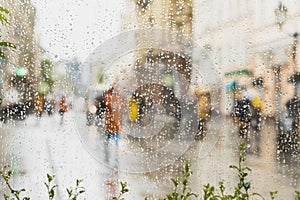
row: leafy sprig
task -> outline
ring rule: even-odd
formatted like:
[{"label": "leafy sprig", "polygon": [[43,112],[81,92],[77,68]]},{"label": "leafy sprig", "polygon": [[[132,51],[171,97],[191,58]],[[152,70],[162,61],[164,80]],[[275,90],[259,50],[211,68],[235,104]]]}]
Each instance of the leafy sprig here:
[{"label": "leafy sprig", "polygon": [[[10,199],[11,195],[15,197],[18,200],[30,200],[30,198],[28,197],[21,197],[21,193],[25,192],[26,190],[23,188],[18,190],[13,188],[9,181],[13,174],[14,173],[10,170],[8,170],[9,166],[10,165],[5,165],[7,166],[4,166],[3,170],[0,170],[0,174],[3,179],[5,182],[10,192],[10,194],[4,194],[4,198],[5,200],[9,200]],[[11,199],[15,199],[13,198],[11,198]]]},{"label": "leafy sprig", "polygon": [[44,183],[47,189],[48,194],[48,198],[49,200],[53,200],[55,195],[55,190],[53,190],[57,187],[58,187],[55,183],[53,186],[52,182],[55,177],[56,176],[47,174],[47,178],[48,182],[46,183],[45,181]]},{"label": "leafy sprig", "polygon": [[73,187],[69,188],[66,189],[68,194],[68,199],[71,200],[77,200],[78,196],[83,193],[85,192],[85,188],[81,186],[80,185],[83,180],[81,179],[77,179],[76,181],[76,185],[74,189],[71,188]]},{"label": "leafy sprig", "polygon": [[127,187],[127,182],[120,182],[121,186],[121,189],[119,194],[118,197],[113,197],[113,200],[124,200],[123,196],[124,194],[129,192],[129,189]]},{"label": "leafy sprig", "polygon": [[[192,174],[191,169],[191,165],[189,164],[185,164],[184,170],[182,172],[182,177],[179,177],[171,178],[171,180],[174,186],[173,192],[165,196],[167,197],[162,200],[186,200],[190,198],[191,197],[196,197],[199,195],[191,191],[191,189],[189,186],[189,179]],[[181,190],[180,192],[180,188],[181,186]]]}]

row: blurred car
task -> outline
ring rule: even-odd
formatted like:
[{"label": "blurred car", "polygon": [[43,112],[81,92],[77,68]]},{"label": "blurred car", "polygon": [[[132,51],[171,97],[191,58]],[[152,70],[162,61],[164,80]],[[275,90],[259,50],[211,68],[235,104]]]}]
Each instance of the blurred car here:
[{"label": "blurred car", "polygon": [[31,101],[25,101],[27,102],[19,103],[15,103],[9,104],[0,108],[0,121],[4,122],[4,123],[8,121],[9,120],[22,120],[26,119],[27,115],[34,111],[34,103]]}]

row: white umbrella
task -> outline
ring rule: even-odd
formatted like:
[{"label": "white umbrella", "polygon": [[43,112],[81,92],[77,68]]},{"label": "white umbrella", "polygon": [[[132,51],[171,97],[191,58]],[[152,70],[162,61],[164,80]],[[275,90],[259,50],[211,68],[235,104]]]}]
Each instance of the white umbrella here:
[{"label": "white umbrella", "polygon": [[137,87],[138,89],[137,77],[136,79],[135,73],[136,73],[133,68],[129,68],[129,69],[122,73],[117,76],[114,83],[116,83],[116,89],[124,96],[125,96],[132,93]]},{"label": "white umbrella", "polygon": [[249,89],[248,89],[244,91],[243,92],[243,96],[250,100],[252,100],[254,98],[255,94],[255,92]]}]

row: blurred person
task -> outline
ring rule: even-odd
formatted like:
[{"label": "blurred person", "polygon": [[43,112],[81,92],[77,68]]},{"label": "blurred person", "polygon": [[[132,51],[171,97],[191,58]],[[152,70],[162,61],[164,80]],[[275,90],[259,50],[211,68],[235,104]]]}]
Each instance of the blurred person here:
[{"label": "blurred person", "polygon": [[212,110],[210,94],[208,90],[196,90],[195,95],[196,93],[197,99],[197,105],[199,122],[198,125],[198,134],[197,134],[195,139],[201,139],[206,135],[207,131],[207,123],[211,116],[211,112]]},{"label": "blurred person", "polygon": [[[117,168],[118,166],[118,159],[116,155],[121,135],[122,121],[122,117],[124,106],[124,102],[123,97],[119,94],[115,88],[117,86],[114,86],[104,93],[105,111],[105,128],[104,126],[105,134],[105,157],[107,162]],[[115,160],[114,163],[109,163],[109,159],[113,160],[114,158],[115,156]],[[111,150],[115,149],[115,151]]]},{"label": "blurred person", "polygon": [[262,116],[262,112],[264,108],[263,103],[259,97],[260,96],[255,95],[251,100],[251,121],[250,126],[251,124],[251,129],[253,132],[254,137],[255,141],[254,150],[257,154],[258,153],[260,152],[260,146],[261,132]]},{"label": "blurred person", "polygon": [[289,116],[293,119],[293,121],[292,126],[295,131],[298,131],[299,126],[300,106],[300,98],[298,96],[294,96],[286,102],[286,107],[288,111]]},{"label": "blurred person", "polygon": [[249,135],[251,124],[251,103],[250,99],[246,96],[244,92],[241,88],[237,88],[236,93],[236,97],[233,109],[232,116],[233,116],[235,121],[238,123],[239,131],[239,136],[246,141],[249,142]]},{"label": "blurred person", "polygon": [[284,138],[283,141],[285,141],[286,144],[284,145],[287,147],[284,147],[286,152],[299,153],[299,124],[300,118],[299,120],[300,114],[300,98],[296,95],[287,101],[285,105],[288,113],[288,118],[291,119],[290,128],[286,130],[288,134],[286,134],[284,135],[288,138]]},{"label": "blurred person", "polygon": [[59,102],[59,113],[62,117],[64,114],[64,113],[68,111],[68,105],[66,99],[66,97],[64,96],[62,96]]},{"label": "blurred person", "polygon": [[119,175],[118,171],[114,171],[112,175],[111,173],[110,175],[105,181],[105,183],[107,187],[106,196],[106,200],[111,200],[115,198],[113,197],[117,197],[119,193],[119,184],[120,180],[119,179]]},{"label": "blurred person", "polygon": [[138,123],[141,123],[142,118],[145,114],[146,110],[146,103],[143,97],[140,96],[138,92],[134,92],[127,101],[128,109],[128,113],[127,113],[129,121],[134,121]]},{"label": "blurred person", "polygon": [[53,99],[50,99],[49,101],[49,98],[46,102],[45,100],[44,109],[47,113],[49,116],[53,114],[54,110],[55,104]]},{"label": "blurred person", "polygon": [[139,99],[135,97],[135,92],[133,95],[129,97],[127,102],[129,110],[128,108],[128,119],[131,121],[137,121],[139,116],[142,114],[139,111],[140,106],[139,105]]},{"label": "blurred person", "polygon": [[37,117],[40,118],[43,112],[44,108],[44,99],[43,95],[38,95],[35,99],[35,108]]},{"label": "blurred person", "polygon": [[105,117],[105,115],[106,107],[104,98],[104,94],[103,92],[99,94],[95,97],[95,99],[94,104],[96,108],[96,125],[100,125],[101,120]]}]

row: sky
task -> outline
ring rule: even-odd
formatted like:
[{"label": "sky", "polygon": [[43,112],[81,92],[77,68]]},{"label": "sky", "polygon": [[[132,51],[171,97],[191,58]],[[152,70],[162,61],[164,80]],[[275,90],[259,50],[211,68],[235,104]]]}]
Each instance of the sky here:
[{"label": "sky", "polygon": [[121,27],[121,17],[125,8],[124,1],[118,0],[109,1],[105,0],[42,0],[30,0],[36,9],[36,14],[35,31],[40,44],[45,50],[49,52],[50,57],[54,60],[69,59],[76,57],[81,61],[84,61],[93,50],[106,40],[120,33]]}]

